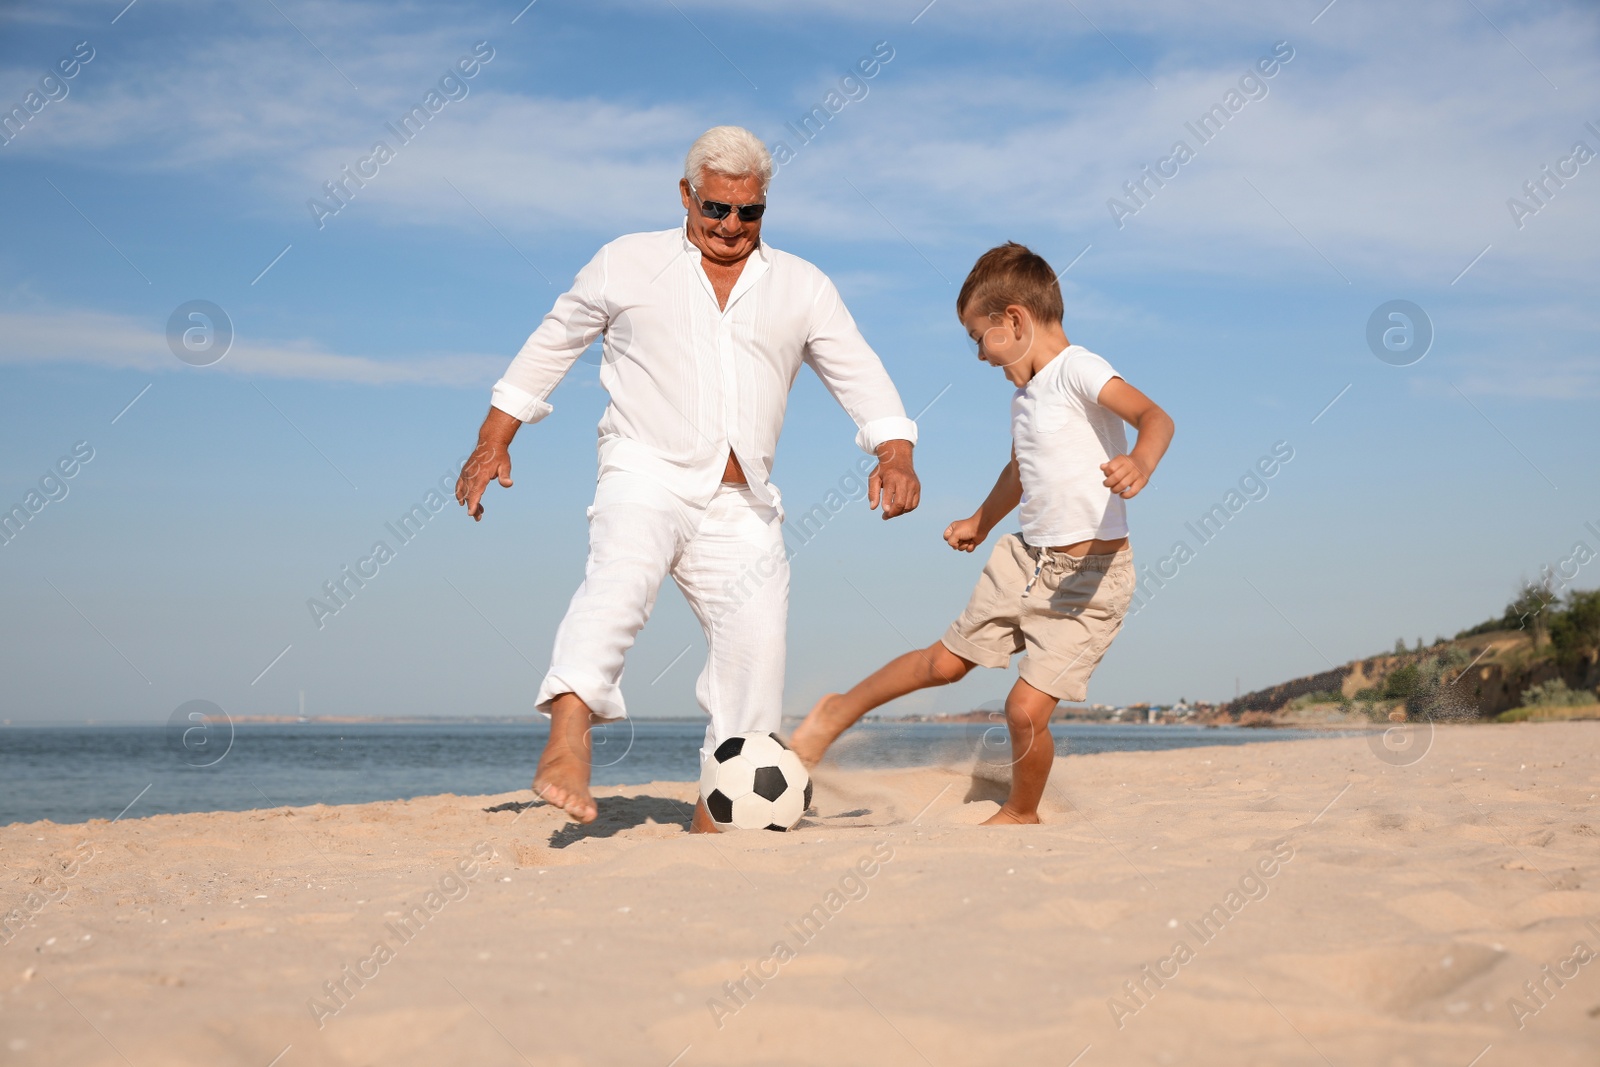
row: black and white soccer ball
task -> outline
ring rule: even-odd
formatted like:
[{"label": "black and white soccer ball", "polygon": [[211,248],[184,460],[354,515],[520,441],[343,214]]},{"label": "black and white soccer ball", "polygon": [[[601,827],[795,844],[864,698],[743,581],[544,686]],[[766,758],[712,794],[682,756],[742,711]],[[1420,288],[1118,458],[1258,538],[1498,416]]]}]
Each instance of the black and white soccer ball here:
[{"label": "black and white soccer ball", "polygon": [[724,739],[703,767],[699,792],[718,830],[736,829],[786,831],[793,829],[810,806],[813,784],[799,757],[774,733],[747,732]]}]

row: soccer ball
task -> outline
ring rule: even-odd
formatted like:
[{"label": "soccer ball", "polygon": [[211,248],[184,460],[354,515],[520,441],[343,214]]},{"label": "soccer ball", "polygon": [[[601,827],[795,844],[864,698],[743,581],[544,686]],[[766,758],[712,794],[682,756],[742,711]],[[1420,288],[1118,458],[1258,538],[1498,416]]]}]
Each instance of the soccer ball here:
[{"label": "soccer ball", "polygon": [[763,828],[783,832],[794,828],[810,805],[812,794],[811,779],[800,759],[773,733],[748,732],[725,739],[705,763],[700,780],[700,794],[718,830]]}]

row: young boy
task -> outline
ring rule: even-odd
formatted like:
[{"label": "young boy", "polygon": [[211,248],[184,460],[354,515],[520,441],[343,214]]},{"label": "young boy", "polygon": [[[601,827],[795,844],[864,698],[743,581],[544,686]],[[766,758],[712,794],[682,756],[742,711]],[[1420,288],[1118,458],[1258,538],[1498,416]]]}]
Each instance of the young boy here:
[{"label": "young boy", "polygon": [[[1121,378],[1103,358],[1067,340],[1062,324],[1063,304],[1055,273],[1043,258],[1012,241],[982,254],[958,293],[957,314],[983,361],[999,368],[1017,388],[1011,403],[1013,455],[976,513],[950,524],[943,537],[955,550],[972,552],[999,522],[1020,504],[1021,532],[1000,538],[964,611],[937,643],[894,659],[844,694],[821,699],[793,735],[791,745],[807,764],[816,764],[834,740],[868,711],[912,691],[959,681],[976,665],[1004,669],[1014,653],[1025,653],[1005,707],[1014,767],[1009,797],[987,824],[1033,823],[1056,752],[1047,724],[1059,700],[1084,701],[1089,677],[1119,629],[1136,584],[1123,503],[1143,489],[1169,446],[1175,424],[1160,407]],[[1137,428],[1136,447],[1127,450],[1123,421]]]}]

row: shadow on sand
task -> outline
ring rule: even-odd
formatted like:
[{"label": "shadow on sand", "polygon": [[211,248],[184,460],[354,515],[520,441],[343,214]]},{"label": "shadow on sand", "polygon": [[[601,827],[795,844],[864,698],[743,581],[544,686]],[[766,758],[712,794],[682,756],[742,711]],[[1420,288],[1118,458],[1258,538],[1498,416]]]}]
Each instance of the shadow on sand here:
[{"label": "shadow on sand", "polygon": [[[551,834],[548,847],[560,849],[587,838],[605,838],[649,822],[688,830],[693,816],[693,806],[683,801],[657,796],[601,797],[598,817],[590,824],[565,823]],[[551,806],[544,800],[510,801],[484,809],[490,813],[507,812],[520,813],[531,808]]]}]

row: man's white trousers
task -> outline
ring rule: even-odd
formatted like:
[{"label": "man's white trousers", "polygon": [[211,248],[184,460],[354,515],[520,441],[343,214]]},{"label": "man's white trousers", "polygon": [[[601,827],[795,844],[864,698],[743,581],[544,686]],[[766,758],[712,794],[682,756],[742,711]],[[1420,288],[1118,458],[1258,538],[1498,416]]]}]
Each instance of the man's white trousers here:
[{"label": "man's white trousers", "polygon": [[618,720],[627,714],[620,686],[626,653],[651,614],[661,582],[671,574],[703,627],[709,655],[696,687],[697,700],[710,716],[702,758],[728,736],[749,731],[777,731],[780,719],[785,665],[789,570],[778,510],[759,501],[747,487],[724,483],[704,507],[687,502],[648,476],[612,468],[602,473],[590,513],[590,544],[585,575],[556,634],[550,669],[539,689],[536,704],[544,712],[561,693],[573,692],[599,717]]}]

